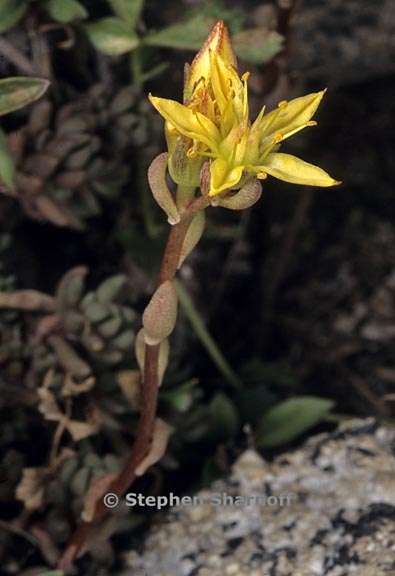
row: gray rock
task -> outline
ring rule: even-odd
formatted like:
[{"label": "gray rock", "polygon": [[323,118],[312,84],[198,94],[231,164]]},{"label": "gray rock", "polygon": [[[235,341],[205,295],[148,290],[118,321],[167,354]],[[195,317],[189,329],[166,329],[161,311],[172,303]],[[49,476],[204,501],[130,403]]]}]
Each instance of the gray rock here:
[{"label": "gray rock", "polygon": [[325,82],[333,85],[353,83],[391,74],[395,71],[395,10],[393,0],[304,0],[298,4],[292,24],[293,33],[293,42],[290,54],[290,70],[298,72],[305,79]]},{"label": "gray rock", "polygon": [[[394,453],[395,431],[378,425],[372,420],[356,420],[342,426],[334,432],[313,437],[301,448],[281,456],[271,463],[265,462],[254,450],[248,450],[235,463],[231,478],[215,483],[210,489],[198,493],[198,505],[173,508],[164,520],[151,530],[140,554],[134,551],[127,554],[125,576],[323,576],[374,576],[395,575],[395,458]],[[215,499],[225,494],[234,505],[216,505]]]}]

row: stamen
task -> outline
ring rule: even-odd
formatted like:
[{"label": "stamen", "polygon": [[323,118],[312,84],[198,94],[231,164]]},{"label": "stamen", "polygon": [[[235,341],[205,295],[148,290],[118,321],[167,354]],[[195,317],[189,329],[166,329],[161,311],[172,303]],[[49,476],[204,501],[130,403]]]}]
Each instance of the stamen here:
[{"label": "stamen", "polygon": [[278,108],[283,109],[284,109],[288,106],[288,102],[285,100],[278,102]]},{"label": "stamen", "polygon": [[273,140],[274,142],[274,144],[276,144],[280,143],[283,139],[283,134],[279,132],[277,133],[276,133]]},{"label": "stamen", "polygon": [[193,159],[197,157],[198,156],[198,152],[194,144],[187,150],[186,154],[189,159]]}]

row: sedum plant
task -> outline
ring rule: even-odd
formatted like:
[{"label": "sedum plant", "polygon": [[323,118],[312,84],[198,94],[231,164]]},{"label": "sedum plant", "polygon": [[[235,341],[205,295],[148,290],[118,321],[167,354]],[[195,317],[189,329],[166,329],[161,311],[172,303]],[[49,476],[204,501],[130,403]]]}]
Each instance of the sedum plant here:
[{"label": "sedum plant", "polygon": [[[97,483],[94,487],[96,500],[90,520],[78,528],[64,554],[59,566],[66,569],[84,545],[95,523],[104,517],[106,510],[102,497],[106,491],[121,496],[135,479],[162,457],[170,431],[163,421],[156,417],[157,395],[166,367],[169,355],[168,339],[176,324],[178,299],[175,281],[176,272],[197,244],[204,230],[205,210],[212,207],[222,207],[233,210],[244,210],[255,204],[261,195],[261,181],[270,176],[295,184],[329,187],[339,183],[322,169],[279,150],[283,141],[305,128],[317,124],[312,119],[325,92],[321,91],[288,102],[282,101],[276,109],[266,114],[264,107],[254,121],[250,121],[248,101],[248,72],[240,78],[237,69],[237,63],[225,24],[221,21],[216,24],[204,45],[190,66],[186,65],[183,103],[149,95],[150,101],[165,120],[165,132],[168,150],[154,159],[148,171],[148,178],[153,197],[166,214],[171,228],[162,261],[157,287],[143,314],[143,326],[136,339],[136,356],[141,372],[141,412],[135,442],[125,468],[110,483],[104,478],[101,490]],[[175,192],[168,185],[167,174],[173,180]]]}]

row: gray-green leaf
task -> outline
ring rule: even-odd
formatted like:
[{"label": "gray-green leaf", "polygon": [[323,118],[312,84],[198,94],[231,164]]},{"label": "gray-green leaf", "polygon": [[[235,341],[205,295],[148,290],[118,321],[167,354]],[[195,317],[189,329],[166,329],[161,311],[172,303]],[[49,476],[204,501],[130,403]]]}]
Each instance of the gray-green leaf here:
[{"label": "gray-green leaf", "polygon": [[55,20],[61,23],[67,24],[75,20],[87,18],[88,16],[88,12],[82,4],[76,0],[47,0],[45,3],[45,7],[50,16]]},{"label": "gray-green leaf", "polygon": [[11,77],[0,80],[0,116],[7,114],[20,108],[36,100],[42,96],[49,86],[49,82],[47,80],[28,77]]},{"label": "gray-green leaf", "polygon": [[6,137],[3,131],[0,128],[0,182],[4,183],[6,187],[12,190],[15,185],[15,169],[13,161],[8,146]]},{"label": "gray-green leaf", "polygon": [[134,30],[138,22],[141,13],[144,6],[144,0],[108,0],[108,2],[117,16],[126,22],[127,22],[130,28]]},{"label": "gray-green leaf", "polygon": [[139,39],[137,36],[121,18],[111,17],[101,19],[86,26],[87,33],[90,39],[97,49],[108,55],[119,55],[124,54],[133,50],[139,45]]},{"label": "gray-green leaf", "polygon": [[258,447],[267,448],[272,448],[286,443],[294,439],[321,421],[330,411],[334,407],[334,402],[328,399],[310,396],[302,396],[289,399],[278,404],[265,413],[256,431],[256,439]]},{"label": "gray-green leaf", "polygon": [[269,31],[264,28],[256,28],[254,29],[244,30],[235,35],[232,39],[233,46],[236,53],[241,59],[254,64],[262,64],[272,59],[276,54],[280,52],[283,47],[283,37],[274,31]]},{"label": "gray-green leaf", "polygon": [[144,43],[149,45],[186,50],[199,50],[206,39],[209,32],[214,22],[212,18],[202,15],[196,15],[188,20],[166,27],[158,32],[147,35],[144,39]]},{"label": "gray-green leaf", "polygon": [[18,23],[26,11],[28,6],[26,0],[0,0],[0,33],[1,33],[11,28]]}]

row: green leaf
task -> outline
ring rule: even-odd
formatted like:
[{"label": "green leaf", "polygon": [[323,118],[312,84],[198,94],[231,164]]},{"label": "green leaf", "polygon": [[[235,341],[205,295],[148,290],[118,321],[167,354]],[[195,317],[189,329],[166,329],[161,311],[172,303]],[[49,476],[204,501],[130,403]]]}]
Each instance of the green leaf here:
[{"label": "green leaf", "polygon": [[274,31],[269,31],[264,28],[256,28],[254,29],[244,30],[233,36],[232,43],[236,53],[241,59],[254,64],[262,64],[272,59],[276,54],[280,52],[283,47],[283,37]]},{"label": "green leaf", "polygon": [[88,16],[88,12],[82,4],[76,0],[47,0],[44,5],[46,10],[53,19],[61,23],[67,24],[75,20],[87,18]]},{"label": "green leaf", "polygon": [[218,393],[211,402],[209,406],[209,414],[211,422],[211,433],[215,435],[215,437],[225,440],[232,438],[237,434],[240,428],[240,421],[238,413],[235,406],[227,396],[222,393]]},{"label": "green leaf", "polygon": [[117,16],[123,20],[129,25],[131,29],[135,29],[143,9],[145,0],[108,0],[108,2]]},{"label": "green leaf", "polygon": [[6,187],[12,190],[15,186],[15,169],[14,165],[8,146],[6,137],[3,131],[0,128],[0,182],[4,183]]},{"label": "green leaf", "polygon": [[124,54],[133,50],[138,46],[139,40],[136,34],[130,30],[127,24],[121,19],[113,17],[107,17],[99,20],[86,26],[87,33],[90,39],[97,49],[108,55],[119,55]]},{"label": "green leaf", "polygon": [[20,108],[36,100],[42,96],[49,86],[48,80],[26,77],[11,77],[0,80],[0,116],[7,114]]},{"label": "green leaf", "polygon": [[59,570],[54,570],[56,571],[48,571],[40,573],[38,576],[64,576],[64,572]]},{"label": "green leaf", "polygon": [[0,33],[4,32],[16,25],[25,13],[27,9],[27,2],[24,0],[0,0]]},{"label": "green leaf", "polygon": [[310,396],[302,396],[289,399],[278,404],[265,413],[256,431],[256,439],[258,447],[267,448],[271,448],[276,447],[291,441],[324,419],[324,418],[333,407],[334,403],[332,400]]},{"label": "green leaf", "polygon": [[214,19],[203,15],[197,15],[187,20],[167,27],[158,32],[147,35],[144,39],[145,44],[161,47],[172,48],[184,50],[199,50],[206,39],[211,28],[215,22]]}]

